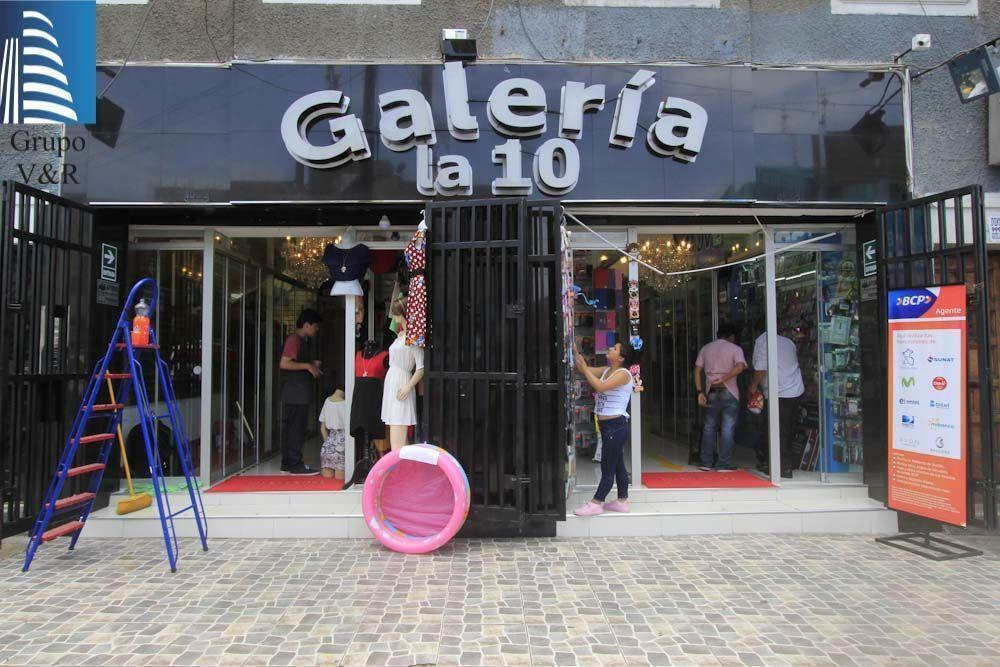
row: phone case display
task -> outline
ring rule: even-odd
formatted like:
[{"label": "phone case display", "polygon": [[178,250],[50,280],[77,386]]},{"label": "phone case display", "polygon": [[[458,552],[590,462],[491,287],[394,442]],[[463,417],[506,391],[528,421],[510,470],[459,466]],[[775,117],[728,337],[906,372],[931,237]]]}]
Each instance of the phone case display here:
[{"label": "phone case display", "polygon": [[569,499],[576,485],[576,452],[573,408],[576,398],[574,394],[573,381],[575,314],[576,290],[574,289],[572,252],[569,234],[565,226],[561,226],[561,284],[562,294],[563,344],[565,371],[566,393],[567,398],[563,407],[565,413],[567,455],[565,481],[565,497]]},{"label": "phone case display", "polygon": [[[618,342],[620,328],[626,320],[622,313],[625,303],[623,296],[624,274],[617,269],[592,267],[593,251],[579,251],[573,254],[573,281],[587,297],[596,301],[595,307],[576,298],[573,319],[573,325],[576,343],[589,366],[599,366],[605,363],[604,355],[611,346]],[[573,436],[577,456],[592,458],[596,452],[599,438],[594,422],[594,400],[593,391],[577,373],[573,373],[570,390]]]},{"label": "phone case display", "polygon": [[819,341],[820,345],[823,440],[821,470],[828,472],[847,472],[863,463],[862,452],[861,368],[858,354],[859,342],[858,291],[855,263],[852,252],[835,251],[821,253],[819,272],[820,292],[819,310],[820,314]]}]

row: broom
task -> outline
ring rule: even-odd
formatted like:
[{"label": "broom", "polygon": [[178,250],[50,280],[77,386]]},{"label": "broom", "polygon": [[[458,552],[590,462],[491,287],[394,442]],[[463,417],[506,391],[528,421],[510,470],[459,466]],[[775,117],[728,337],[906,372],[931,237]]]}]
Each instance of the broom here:
[{"label": "broom", "polygon": [[[137,495],[134,490],[120,423],[116,427],[119,446],[129,491],[129,498],[119,501],[117,505],[117,514],[122,515],[138,511],[151,506],[152,500],[151,496],[144,492]],[[107,377],[107,385],[111,403],[114,404],[116,401],[113,389],[111,379]]]}]

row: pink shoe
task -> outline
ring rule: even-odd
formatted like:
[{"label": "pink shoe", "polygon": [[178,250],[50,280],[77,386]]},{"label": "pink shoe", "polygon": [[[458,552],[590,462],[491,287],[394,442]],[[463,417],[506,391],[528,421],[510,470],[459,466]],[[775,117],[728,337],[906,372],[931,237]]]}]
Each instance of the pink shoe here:
[{"label": "pink shoe", "polygon": [[577,516],[585,517],[590,516],[596,516],[602,514],[604,510],[602,506],[593,502],[588,501],[576,509],[573,513]]},{"label": "pink shoe", "polygon": [[614,501],[604,503],[603,508],[606,511],[610,511],[624,513],[628,513],[630,510],[630,506],[627,500],[621,500],[619,499]]}]

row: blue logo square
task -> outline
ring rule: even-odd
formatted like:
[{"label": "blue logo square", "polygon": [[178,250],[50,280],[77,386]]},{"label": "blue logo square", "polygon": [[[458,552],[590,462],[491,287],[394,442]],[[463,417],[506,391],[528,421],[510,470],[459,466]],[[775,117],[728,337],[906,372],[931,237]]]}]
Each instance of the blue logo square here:
[{"label": "blue logo square", "polygon": [[2,46],[0,57],[0,122],[5,124],[36,123],[93,124],[96,119],[96,0],[50,0],[20,1],[0,1],[0,39]]}]

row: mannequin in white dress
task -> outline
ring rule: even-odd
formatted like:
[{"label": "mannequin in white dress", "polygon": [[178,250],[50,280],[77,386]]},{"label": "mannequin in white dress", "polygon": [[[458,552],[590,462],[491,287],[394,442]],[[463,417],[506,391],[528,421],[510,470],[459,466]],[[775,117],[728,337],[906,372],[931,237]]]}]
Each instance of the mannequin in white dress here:
[{"label": "mannequin in white dress", "polygon": [[392,450],[398,450],[407,444],[407,431],[409,426],[416,424],[416,414],[414,389],[423,377],[423,349],[417,346],[406,345],[406,299],[398,299],[390,305],[390,315],[397,325],[397,337],[389,349],[389,369],[384,382],[382,409],[382,420],[389,428],[389,437]]}]

